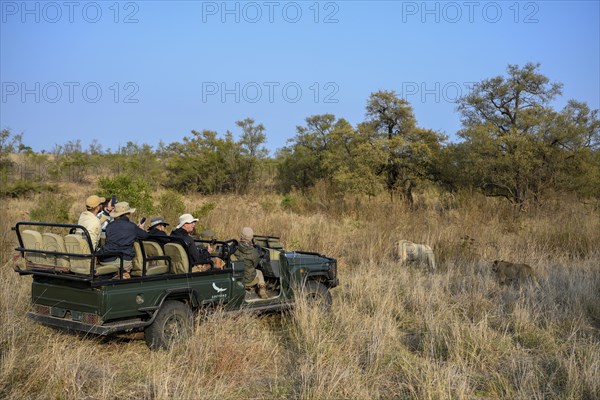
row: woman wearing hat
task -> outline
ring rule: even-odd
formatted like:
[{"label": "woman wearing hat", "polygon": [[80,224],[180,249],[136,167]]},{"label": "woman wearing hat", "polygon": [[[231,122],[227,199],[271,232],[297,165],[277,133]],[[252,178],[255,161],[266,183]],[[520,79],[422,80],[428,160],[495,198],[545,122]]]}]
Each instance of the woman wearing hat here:
[{"label": "woman wearing hat", "polygon": [[148,239],[149,233],[142,229],[137,225],[130,221],[129,217],[137,210],[135,208],[131,208],[127,202],[120,202],[115,205],[115,210],[109,214],[114,220],[106,226],[106,244],[102,247],[101,254],[110,254],[102,257],[100,263],[103,265],[120,265],[120,258],[113,254],[119,254],[123,259],[123,267],[124,269],[123,278],[126,279],[130,278],[130,272],[132,268],[132,260],[135,255],[133,244],[137,239]]},{"label": "woman wearing hat", "polygon": [[158,236],[161,238],[152,238],[155,240],[163,244],[169,242],[168,236],[166,232],[166,228],[169,224],[164,220],[162,216],[156,216],[158,217],[152,218],[148,229],[148,233],[153,236]]}]

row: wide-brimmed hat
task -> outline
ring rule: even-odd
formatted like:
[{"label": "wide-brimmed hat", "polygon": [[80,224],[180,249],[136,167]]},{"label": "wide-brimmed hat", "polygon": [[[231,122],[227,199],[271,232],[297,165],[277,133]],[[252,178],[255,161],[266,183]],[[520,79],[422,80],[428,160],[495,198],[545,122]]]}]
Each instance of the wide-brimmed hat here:
[{"label": "wide-brimmed hat", "polygon": [[199,219],[195,218],[190,214],[184,214],[179,217],[179,223],[176,227],[176,229],[177,229],[181,228],[184,224],[189,223],[197,222],[198,220]]},{"label": "wide-brimmed hat", "polygon": [[114,218],[118,217],[125,214],[131,214],[135,213],[136,209],[134,208],[130,208],[129,203],[127,202],[119,202],[117,203],[116,203],[114,211],[110,212],[110,216]]},{"label": "wide-brimmed hat", "polygon": [[87,208],[93,209],[102,203],[106,200],[104,197],[101,197],[96,195],[92,195],[87,198],[85,203]]},{"label": "wide-brimmed hat", "polygon": [[254,235],[253,230],[252,228],[248,227],[244,227],[241,232],[241,240],[244,241],[248,242],[252,241]]},{"label": "wide-brimmed hat", "polygon": [[162,216],[158,216],[156,217],[151,219],[150,226],[149,224],[149,229],[155,226],[162,225],[168,226],[169,224],[164,220]]}]

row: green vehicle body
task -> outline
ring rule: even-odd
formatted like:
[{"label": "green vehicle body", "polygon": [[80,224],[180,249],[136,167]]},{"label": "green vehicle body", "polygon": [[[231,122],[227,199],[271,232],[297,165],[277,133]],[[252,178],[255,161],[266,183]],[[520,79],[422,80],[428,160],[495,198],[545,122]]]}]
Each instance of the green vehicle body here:
[{"label": "green vehicle body", "polygon": [[[336,260],[316,253],[284,251],[276,237],[256,236],[254,241],[260,246],[261,260],[258,269],[262,268],[270,289],[269,299],[261,299],[248,293],[244,285],[244,262],[234,258],[236,240],[212,241],[211,245],[219,250],[218,256],[226,263],[223,269],[212,268],[202,272],[191,272],[191,266],[187,273],[174,273],[171,259],[167,256],[153,258],[142,254],[144,269],[142,276],[125,279],[115,279],[114,274],[103,276],[76,274],[50,260],[89,257],[90,270],[96,271],[96,259],[93,253],[87,254],[35,245],[23,239],[23,231],[69,230],[80,229],[84,238],[91,244],[88,232],[80,225],[30,222],[18,222],[14,229],[17,234],[22,261],[14,267],[19,274],[32,276],[31,302],[32,307],[28,315],[31,319],[46,325],[100,335],[105,335],[142,330],[152,325],[166,302],[179,301],[191,310],[222,308],[226,311],[266,311],[287,309],[293,306],[296,296],[306,289],[314,296],[325,296],[325,301],[331,303],[331,298],[328,290],[338,285]],[[147,264],[159,259],[169,266],[168,272],[157,275],[146,275]],[[208,241],[195,240],[200,246]],[[272,254],[279,259],[268,259]]]}]

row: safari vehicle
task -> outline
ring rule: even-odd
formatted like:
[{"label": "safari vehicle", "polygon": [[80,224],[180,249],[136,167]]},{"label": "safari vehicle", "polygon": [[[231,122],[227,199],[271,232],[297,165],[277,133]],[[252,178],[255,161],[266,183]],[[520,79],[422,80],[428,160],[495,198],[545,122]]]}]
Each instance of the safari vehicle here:
[{"label": "safari vehicle", "polygon": [[[216,241],[210,243],[224,263],[223,269],[214,269],[209,261],[205,271],[195,272],[183,242],[178,237],[153,237],[133,243],[136,252],[130,279],[123,279],[123,259],[118,267],[102,265],[94,254],[89,232],[81,225],[34,222],[20,222],[13,228],[18,238],[20,257],[14,264],[19,275],[32,275],[31,306],[28,316],[35,321],[49,326],[99,335],[110,335],[144,330],[145,341],[151,349],[167,348],[191,333],[194,312],[219,307],[226,311],[261,311],[280,310],[292,307],[298,296],[303,296],[323,307],[330,308],[332,300],[329,290],[338,285],[335,259],[315,253],[285,251],[277,237],[259,236],[254,237],[261,256],[258,268],[262,269],[267,283],[268,298],[262,299],[246,290],[243,282],[244,272],[243,261],[236,259],[235,252],[237,244],[236,240]],[[199,246],[210,244],[207,240],[195,240]]]}]

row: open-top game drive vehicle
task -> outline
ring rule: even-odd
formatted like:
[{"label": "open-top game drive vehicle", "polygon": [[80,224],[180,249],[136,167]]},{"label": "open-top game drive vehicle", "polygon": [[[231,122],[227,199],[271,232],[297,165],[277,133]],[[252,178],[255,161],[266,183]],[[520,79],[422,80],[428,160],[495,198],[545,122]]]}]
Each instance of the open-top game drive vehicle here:
[{"label": "open-top game drive vehicle", "polygon": [[208,265],[206,270],[195,272],[183,242],[175,237],[151,237],[134,243],[135,255],[130,279],[123,279],[123,259],[119,266],[99,264],[88,231],[81,225],[32,222],[20,222],[14,227],[18,240],[21,258],[15,262],[15,270],[22,275],[32,275],[30,318],[45,325],[99,335],[106,335],[144,330],[146,342],[150,348],[168,348],[171,344],[188,336],[192,329],[194,312],[220,307],[226,311],[267,311],[291,308],[300,295],[323,307],[330,308],[332,299],[329,290],[338,285],[336,260],[316,253],[285,251],[278,237],[254,236],[261,258],[257,268],[262,270],[267,284],[268,298],[262,299],[244,287],[244,263],[236,258],[237,240],[218,241],[196,240],[198,246],[211,244],[215,250],[215,255],[225,262],[221,270]]}]

